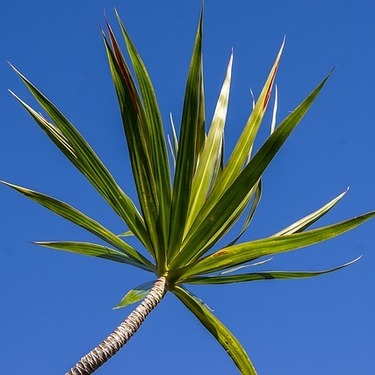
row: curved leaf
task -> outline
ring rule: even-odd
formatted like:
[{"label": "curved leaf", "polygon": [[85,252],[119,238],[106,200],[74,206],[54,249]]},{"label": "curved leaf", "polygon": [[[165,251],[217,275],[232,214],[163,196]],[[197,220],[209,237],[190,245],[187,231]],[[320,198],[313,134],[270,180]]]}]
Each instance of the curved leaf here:
[{"label": "curved leaf", "polygon": [[308,215],[282,230],[272,236],[281,236],[301,232],[303,231],[314,223],[331,210],[345,195],[348,191],[348,189],[329,202],[318,210]]},{"label": "curved leaf", "polygon": [[348,266],[353,264],[359,260],[363,256],[361,256],[353,260],[337,267],[325,270],[317,271],[266,271],[233,275],[200,276],[194,277],[184,280],[184,283],[195,284],[202,284],[206,285],[213,284],[225,284],[243,282],[257,281],[277,279],[291,279],[310,278],[337,271]]},{"label": "curved leaf", "polygon": [[237,271],[242,270],[246,268],[254,267],[258,266],[263,265],[273,260],[273,257],[271,257],[269,258],[251,263],[249,263],[242,265],[237,266],[230,268],[227,269],[219,273],[221,274],[218,275],[221,275],[233,273]]},{"label": "curved leaf", "polygon": [[375,211],[368,213],[342,222],[305,232],[288,235],[266,238],[236,245],[222,249],[210,255],[191,264],[178,272],[179,274],[183,274],[185,279],[190,276],[209,273],[221,270],[251,261],[264,256],[276,254],[294,250],[321,242],[337,236],[356,227],[375,216]]},{"label": "curved leaf", "polygon": [[285,39],[284,39],[265,83],[256,104],[251,113],[240,137],[223,171],[212,192],[213,199],[216,200],[221,196],[237,177],[240,173],[249,155],[252,148],[261,123],[269,102],[270,96],[277,72],[285,43]]},{"label": "curved leaf", "polygon": [[186,264],[190,261],[198,259],[214,245],[228,229],[233,224],[234,214],[259,179],[278,151],[309,109],[326,82],[329,76],[329,74],[310,94],[279,126],[270,136],[253,158],[247,165],[236,179],[227,189],[221,197],[217,199],[210,196],[195,220],[185,240],[179,255],[173,264],[174,267],[180,266]]},{"label": "curved leaf", "polygon": [[66,118],[33,84],[16,69],[12,67],[24,83],[55,124],[52,124],[28,105],[12,93],[19,101],[48,136],[74,165],[89,181],[110,205],[113,209],[125,222],[147,248],[149,241],[143,220],[134,204],[131,200],[122,190],[96,154],[74,126]]},{"label": "curved leaf", "polygon": [[141,265],[151,270],[154,270],[154,265],[129,245],[99,223],[71,206],[63,202],[51,197],[35,191],[12,184],[1,180],[0,182],[10,187],[36,202],[75,224],[82,227],[95,235],[110,244]]},{"label": "curved leaf", "polygon": [[176,286],[172,291],[182,302],[198,319],[205,327],[216,339],[220,343],[227,353],[232,359],[242,374],[251,375],[256,375],[257,373],[247,354],[239,342],[236,338],[221,321],[217,319],[213,313],[199,299],[186,289],[179,286]]},{"label": "curved leaf", "polygon": [[102,245],[98,244],[85,242],[65,241],[39,241],[34,243],[40,246],[52,249],[58,250],[89,256],[101,258],[122,263],[129,264],[142,269],[146,271],[151,271],[149,267],[145,267],[142,263],[135,261],[124,253]]},{"label": "curved leaf", "polygon": [[276,122],[278,106],[278,88],[276,84],[275,87],[275,96],[273,109],[272,113],[271,128],[270,133],[272,134],[274,131],[276,127]]}]

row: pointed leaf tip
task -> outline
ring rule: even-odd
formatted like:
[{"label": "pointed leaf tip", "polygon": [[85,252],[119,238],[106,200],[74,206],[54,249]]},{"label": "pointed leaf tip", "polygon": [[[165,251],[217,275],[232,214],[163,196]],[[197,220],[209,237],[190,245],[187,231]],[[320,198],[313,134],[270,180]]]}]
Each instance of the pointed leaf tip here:
[{"label": "pointed leaf tip", "polygon": [[302,279],[311,278],[331,273],[347,267],[358,261],[363,256],[359,256],[353,260],[339,266],[333,268],[317,271],[266,271],[247,273],[243,273],[231,275],[225,275],[223,272],[217,275],[209,276],[201,276],[193,277],[184,281],[183,283],[209,285],[214,285],[257,281],[284,279]]}]

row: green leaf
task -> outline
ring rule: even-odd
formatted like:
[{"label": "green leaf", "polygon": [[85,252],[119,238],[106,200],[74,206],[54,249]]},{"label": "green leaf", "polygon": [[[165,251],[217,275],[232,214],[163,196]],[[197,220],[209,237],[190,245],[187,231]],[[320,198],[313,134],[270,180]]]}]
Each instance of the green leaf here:
[{"label": "green leaf", "polygon": [[[159,237],[163,235],[161,243],[158,249],[164,250],[168,240],[169,220],[171,201],[171,180],[169,170],[169,166],[168,155],[165,141],[163,125],[156,97],[153,86],[146,68],[127,32],[117,12],[116,15],[121,28],[139,85],[142,97],[146,120],[149,131],[150,149],[150,157],[154,173],[156,177],[155,183],[158,196],[160,225]],[[159,254],[160,259],[163,254]]]},{"label": "green leaf", "polygon": [[263,265],[273,260],[273,257],[272,257],[252,263],[249,263],[226,269],[219,274],[221,275],[233,273],[237,271],[252,267]]},{"label": "green leaf", "polygon": [[348,191],[348,189],[329,202],[318,210],[308,215],[301,219],[284,229],[273,235],[275,236],[281,236],[301,232],[303,231],[314,223],[331,210],[345,195]]},{"label": "green leaf", "polygon": [[143,105],[139,97],[135,84],[112,31],[108,24],[108,30],[112,46],[112,49],[103,33],[103,37],[113,81],[117,95],[125,133],[136,187],[139,200],[147,229],[152,246],[149,250],[158,261],[159,249],[165,247],[162,243],[163,237],[157,232],[161,232],[158,227],[160,211],[160,203],[158,199],[156,180],[152,166],[152,161],[150,134]]},{"label": "green leaf", "polygon": [[119,237],[127,237],[134,236],[134,235],[131,231],[128,231],[118,234]]},{"label": "green leaf", "polygon": [[87,230],[116,248],[137,263],[143,268],[145,267],[150,270],[154,270],[155,268],[153,264],[129,245],[99,223],[71,206],[63,202],[51,197],[35,191],[12,184],[1,180],[0,182],[10,187],[34,201],[47,208],[58,215]]},{"label": "green leaf", "polygon": [[220,343],[227,353],[232,359],[242,374],[251,375],[256,375],[257,373],[247,354],[244,349],[236,338],[221,321],[216,318],[215,316],[200,299],[195,296],[188,290],[177,285],[172,291],[181,301],[198,319],[204,326],[216,339]]},{"label": "green leaf", "polygon": [[150,271],[150,268],[145,266],[139,262],[135,261],[124,253],[106,246],[98,244],[85,242],[51,241],[45,242],[47,241],[39,242],[33,242],[38,245],[52,249],[59,250],[89,256],[101,258],[118,262],[122,263],[129,264],[142,269],[146,271]]},{"label": "green leaf", "polygon": [[221,145],[220,159],[218,164],[214,171],[214,173],[212,181],[212,186],[210,192],[212,191],[212,187],[215,186],[215,185],[219,178],[224,168],[225,162],[224,158],[225,152],[225,134],[223,134],[223,137]]},{"label": "green leaf", "polygon": [[213,246],[227,231],[241,212],[239,208],[246,198],[253,187],[258,181],[278,151],[306,113],[323,87],[329,76],[329,74],[310,94],[279,126],[271,135],[236,179],[227,189],[221,197],[218,198],[212,193],[203,207],[192,226],[183,244],[179,255],[173,264],[173,267],[184,265],[191,261],[199,258]]},{"label": "green leaf", "polygon": [[207,138],[204,143],[203,148],[199,156],[199,161],[196,172],[193,179],[192,188],[192,192],[190,198],[189,213],[185,228],[185,233],[189,229],[191,225],[204,203],[206,199],[214,178],[214,174],[218,164],[220,163],[225,124],[229,98],[229,97],[233,57],[232,53],[228,66],[225,78],[216,107],[213,118]]},{"label": "green leaf", "polygon": [[270,72],[255,106],[252,111],[241,135],[228,161],[221,174],[220,178],[215,185],[210,198],[211,202],[216,202],[238,176],[247,160],[252,148],[261,123],[268,105],[272,89],[280,61],[285,42],[284,39]]},{"label": "green leaf", "polygon": [[14,94],[12,93],[28,112],[41,128],[55,144],[73,164],[89,181],[111,206],[116,213],[120,216],[147,248],[149,241],[143,220],[134,204],[118,185],[110,173],[89,145],[78,131],[48,99],[25,77],[13,67],[12,67],[19,76],[38,102],[44,109],[55,124],[51,123]]},{"label": "green leaf", "polygon": [[202,284],[206,285],[211,284],[225,284],[243,282],[257,281],[277,279],[291,279],[310,278],[337,271],[348,266],[353,264],[359,260],[363,256],[361,256],[353,260],[337,267],[325,270],[317,271],[268,271],[249,273],[230,275],[200,276],[194,277],[184,280],[184,283],[195,284]]},{"label": "green leaf", "polygon": [[203,146],[206,140],[207,134],[206,135],[205,125],[206,121],[205,110],[205,99],[203,69],[203,64],[201,64],[201,85],[199,97],[199,105],[197,125],[196,148],[196,154],[198,159],[197,163],[198,165],[199,160],[199,156],[201,152]]},{"label": "green leaf", "polygon": [[198,155],[197,154],[198,133],[201,128],[202,112],[202,41],[202,33],[203,11],[200,18],[196,36],[194,48],[189,70],[185,94],[182,117],[177,158],[175,175],[173,189],[171,216],[171,223],[173,223],[173,230],[170,231],[170,235],[168,249],[168,258],[172,259],[179,250],[184,232],[191,193],[192,180],[196,169]]},{"label": "green leaf", "polygon": [[220,250],[191,264],[184,269],[179,271],[179,275],[183,274],[183,279],[196,275],[209,273],[222,270],[227,268],[246,263],[264,256],[277,254],[298,249],[318,243],[332,238],[342,234],[356,227],[375,216],[375,211],[367,213],[339,223],[300,233],[274,237],[270,237],[240,244],[234,245]]},{"label": "green leaf", "polygon": [[129,291],[122,299],[119,303],[119,304],[114,307],[114,309],[117,309],[125,307],[132,304],[136,303],[145,298],[155,284],[155,280],[152,281],[144,283]]},{"label": "green leaf", "polygon": [[174,161],[174,169],[176,166],[176,160],[178,152],[178,139],[175,126],[174,123],[172,114],[170,112],[170,121],[172,133],[172,137],[173,141],[170,142],[170,146],[172,157]]},{"label": "green leaf", "polygon": [[271,130],[270,129],[271,134],[273,133],[276,127],[276,123],[278,104],[278,89],[276,84],[275,87],[275,96],[273,109],[272,113]]},{"label": "green leaf", "polygon": [[[227,246],[231,246],[235,244],[241,237],[245,232],[249,226],[254,216],[256,210],[260,202],[260,201],[262,194],[262,185],[261,178],[257,184],[256,184],[252,190],[254,190],[254,194],[251,194],[252,198],[252,203],[249,212],[242,229],[239,234],[235,237],[235,239],[230,242]],[[246,204],[247,206],[247,202],[245,202]]]}]

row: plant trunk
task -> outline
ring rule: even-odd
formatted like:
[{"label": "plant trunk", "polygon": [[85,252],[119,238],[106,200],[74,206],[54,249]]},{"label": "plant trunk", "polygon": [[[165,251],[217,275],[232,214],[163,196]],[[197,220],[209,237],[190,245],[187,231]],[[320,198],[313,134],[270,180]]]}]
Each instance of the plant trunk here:
[{"label": "plant trunk", "polygon": [[117,328],[100,344],[85,356],[73,367],[64,375],[90,375],[114,355],[116,354],[119,349],[126,344],[138,329],[148,315],[162,299],[168,290],[168,283],[165,277],[160,277],[155,283],[153,287],[145,298]]}]

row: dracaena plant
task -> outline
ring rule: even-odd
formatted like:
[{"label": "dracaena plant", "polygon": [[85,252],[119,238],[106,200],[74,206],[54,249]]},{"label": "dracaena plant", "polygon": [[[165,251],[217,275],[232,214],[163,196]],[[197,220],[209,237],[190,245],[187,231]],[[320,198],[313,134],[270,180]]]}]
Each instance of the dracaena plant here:
[{"label": "dracaena plant", "polygon": [[[4,183],[57,214],[96,235],[100,241],[96,243],[80,242],[37,242],[41,246],[105,259],[136,267],[155,275],[155,281],[141,285],[128,292],[117,307],[122,307],[142,300],[132,313],[99,345],[77,363],[67,374],[90,374],[118,351],[132,336],[146,317],[169,290],[189,309],[224,348],[242,374],[257,374],[246,352],[237,339],[200,299],[188,290],[187,284],[211,285],[274,279],[294,279],[318,276],[346,267],[356,260],[332,269],[310,272],[286,271],[267,271],[248,272],[244,265],[256,266],[265,262],[269,256],[299,249],[334,237],[354,228],[374,216],[372,212],[314,230],[308,228],[330,210],[346,193],[341,194],[311,214],[269,237],[247,242],[238,242],[250,223],[260,201],[262,186],[262,175],[278,151],[309,109],[323,87],[329,75],[277,126],[273,124],[271,133],[257,152],[253,150],[254,141],[270,100],[283,47],[283,43],[240,136],[228,160],[224,160],[224,131],[231,80],[232,60],[231,56],[210,127],[206,130],[204,91],[202,68],[202,13],[199,21],[188,75],[178,138],[174,129],[169,152],[162,121],[153,87],[146,69],[120,18],[116,13],[135,76],[135,81],[111,28],[107,23],[107,33],[103,33],[104,44],[120,108],[138,198],[138,202],[133,202],[117,183],[97,155],[74,126],[25,76],[16,71],[48,116],[44,117],[16,96],[18,100],[40,127],[71,162],[91,183],[124,223],[128,232],[139,240],[139,248],[130,245],[124,236],[118,235],[70,205],[47,195],[9,183]],[[215,246],[243,215],[244,224],[238,235],[228,239],[224,247]]]}]

